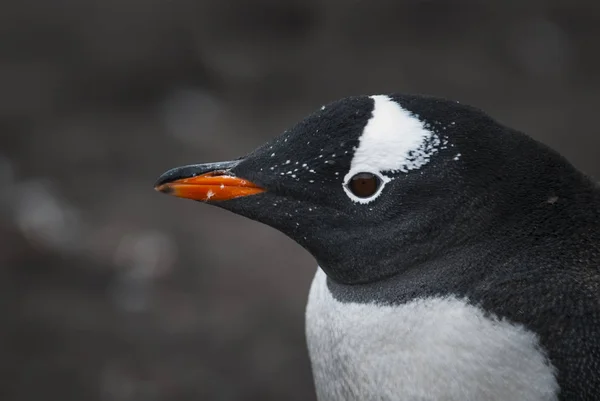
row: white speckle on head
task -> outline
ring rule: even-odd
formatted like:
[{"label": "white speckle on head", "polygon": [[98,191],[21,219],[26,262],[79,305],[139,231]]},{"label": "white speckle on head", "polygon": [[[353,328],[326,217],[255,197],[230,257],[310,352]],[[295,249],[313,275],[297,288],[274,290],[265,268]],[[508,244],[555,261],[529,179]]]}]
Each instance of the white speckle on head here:
[{"label": "white speckle on head", "polygon": [[310,173],[314,173],[316,172],[312,169],[310,169],[309,171]]},{"label": "white speckle on head", "polygon": [[540,349],[538,337],[521,325],[491,316],[464,300],[450,296],[418,298],[401,305],[384,305],[373,303],[345,303],[336,300],[329,290],[325,273],[319,268],[311,286],[306,313],[306,335],[318,399],[355,401],[440,400],[448,401],[485,400],[555,401],[559,390],[554,369]]},{"label": "white speckle on head", "polygon": [[304,163],[303,162],[302,167],[306,167],[307,165],[308,164]]},{"label": "white speckle on head", "polygon": [[452,159],[456,161],[460,159],[461,155],[461,153],[459,153]]},{"label": "white speckle on head", "polygon": [[274,157],[275,155],[275,153],[273,153],[272,152],[271,157]]},{"label": "white speckle on head", "polygon": [[314,180],[309,180],[309,183],[314,183]]},{"label": "white speckle on head", "polygon": [[[428,163],[432,155],[437,153],[440,141],[436,134],[425,128],[424,123],[386,95],[371,96],[374,102],[372,116],[367,123],[359,139],[359,145],[355,149],[349,172],[345,175],[343,187],[346,193],[354,202],[366,204],[377,198],[381,193],[386,183],[392,180],[385,174],[392,172],[406,172],[420,168]],[[346,185],[353,176],[361,172],[368,172],[378,175],[382,180],[382,184],[377,192],[369,198],[358,198],[349,191]]]},{"label": "white speckle on head", "polygon": [[286,160],[285,164],[288,165],[286,164],[290,164],[291,161],[290,160]]},{"label": "white speckle on head", "polygon": [[296,175],[294,174],[291,175],[292,178],[296,178]]},{"label": "white speckle on head", "polygon": [[322,105],[324,106],[321,106],[321,110],[320,108],[321,111],[325,110],[326,106]]},{"label": "white speckle on head", "polygon": [[210,200],[215,194],[212,190],[208,190],[206,196],[206,200]]}]

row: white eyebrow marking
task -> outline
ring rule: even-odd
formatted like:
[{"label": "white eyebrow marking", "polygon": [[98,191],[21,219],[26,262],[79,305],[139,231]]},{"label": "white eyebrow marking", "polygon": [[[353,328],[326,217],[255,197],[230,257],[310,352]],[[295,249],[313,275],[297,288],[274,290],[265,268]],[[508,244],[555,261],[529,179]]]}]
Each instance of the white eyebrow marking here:
[{"label": "white eyebrow marking", "polygon": [[[431,156],[437,152],[440,141],[436,134],[425,128],[424,123],[389,97],[384,95],[371,96],[374,102],[372,115],[359,138],[359,144],[355,149],[350,168],[343,181],[343,187],[349,197],[355,202],[366,204],[377,198],[385,186],[392,179],[384,173],[397,172],[406,172],[420,168],[429,163]],[[382,180],[382,184],[377,192],[371,198],[358,198],[349,191],[346,184],[352,176],[361,172],[368,172],[378,175]]]}]

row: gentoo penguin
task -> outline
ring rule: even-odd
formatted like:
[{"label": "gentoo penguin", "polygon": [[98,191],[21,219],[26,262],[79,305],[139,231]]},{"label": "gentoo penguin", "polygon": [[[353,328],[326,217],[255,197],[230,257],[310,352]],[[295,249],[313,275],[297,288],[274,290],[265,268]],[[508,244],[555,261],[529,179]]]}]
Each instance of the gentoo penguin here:
[{"label": "gentoo penguin", "polygon": [[439,98],[394,94],[346,98],[323,107],[287,131],[238,160],[178,167],[163,174],[155,185],[159,191],[212,204],[273,227],[286,234],[311,253],[319,266],[310,290],[306,314],[306,336],[319,401],[552,401],[600,401],[600,187],[557,153],[525,135],[500,124],[476,108]]}]

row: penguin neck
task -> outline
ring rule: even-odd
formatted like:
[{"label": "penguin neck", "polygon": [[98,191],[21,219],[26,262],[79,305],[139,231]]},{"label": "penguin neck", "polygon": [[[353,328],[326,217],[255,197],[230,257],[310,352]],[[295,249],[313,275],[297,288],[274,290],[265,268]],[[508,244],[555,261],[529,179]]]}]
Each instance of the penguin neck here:
[{"label": "penguin neck", "polygon": [[[493,236],[501,216],[492,212],[493,206],[484,197],[470,198],[463,198],[448,199],[445,207],[441,208],[426,202],[412,208],[409,213],[403,212],[401,218],[392,219],[373,227],[365,227],[361,236],[348,236],[344,244],[328,252],[321,252],[317,258],[319,265],[331,279],[342,284],[362,284],[380,281],[405,272],[430,261],[442,258],[457,249]],[[430,203],[436,203],[433,198]]]},{"label": "penguin neck", "polygon": [[[533,242],[542,242],[556,233],[556,225],[560,225],[561,233],[568,235],[568,230],[577,230],[577,205],[581,203],[599,205],[597,188],[591,181],[563,159],[548,155],[545,159],[539,158],[531,170],[508,176],[490,175],[493,179],[455,193],[449,191],[448,198],[423,200],[401,216],[374,227],[366,227],[362,237],[350,236],[345,241],[346,252],[339,252],[340,247],[319,255],[316,260],[330,278],[339,284],[363,284],[381,281],[433,263],[437,263],[467,248],[478,248],[477,252],[468,253],[475,260],[463,261],[471,266],[492,252],[502,249],[519,249]],[[533,226],[538,228],[534,236],[515,235]],[[563,215],[563,221],[557,221],[552,217],[558,207]],[[565,221],[573,221],[574,227],[569,227]]]}]

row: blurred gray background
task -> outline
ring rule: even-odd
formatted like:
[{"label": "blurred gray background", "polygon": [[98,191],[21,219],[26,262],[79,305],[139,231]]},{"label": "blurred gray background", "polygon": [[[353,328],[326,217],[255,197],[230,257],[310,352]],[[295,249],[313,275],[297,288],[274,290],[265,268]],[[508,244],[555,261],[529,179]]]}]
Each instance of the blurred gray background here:
[{"label": "blurred gray background", "polygon": [[564,0],[498,1],[254,0],[23,0],[3,3],[0,12],[0,397],[4,401],[315,400],[304,340],[303,310],[315,263],[307,253],[275,230],[211,207],[154,193],[153,182],[162,171],[181,164],[237,158],[324,104],[344,96],[397,91],[440,95],[481,107],[500,120],[556,148],[587,173],[599,178],[600,2]]}]

